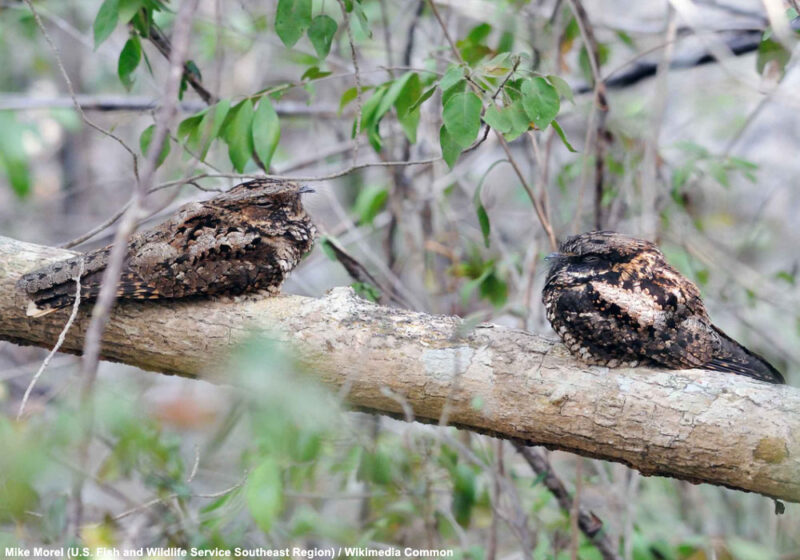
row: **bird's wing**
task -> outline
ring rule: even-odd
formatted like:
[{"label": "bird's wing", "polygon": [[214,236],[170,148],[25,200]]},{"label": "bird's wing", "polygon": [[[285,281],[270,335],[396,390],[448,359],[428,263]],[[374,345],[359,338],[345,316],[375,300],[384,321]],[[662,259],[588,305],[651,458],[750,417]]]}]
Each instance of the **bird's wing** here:
[{"label": "bird's wing", "polygon": [[209,207],[199,204],[183,215],[178,214],[171,220],[140,238],[131,248],[118,288],[118,296],[136,299],[172,298],[243,290],[255,281],[260,267],[256,265],[255,260],[268,261],[271,249],[258,231],[250,227],[231,212],[217,207]]},{"label": "bird's wing", "polygon": [[[160,297],[158,288],[142,277],[141,270],[131,266],[133,256],[155,265],[168,262],[172,258],[178,258],[180,249],[191,244],[197,230],[215,223],[214,214],[219,219],[220,210],[202,203],[191,203],[184,206],[165,222],[151,230],[135,234],[128,245],[117,290],[117,297],[143,299]],[[18,288],[26,294],[30,301],[27,312],[29,316],[37,317],[71,305],[74,301],[76,290],[75,279],[80,270],[81,297],[84,301],[96,298],[102,285],[102,279],[111,251],[111,245],[48,265],[23,275],[17,283]]]},{"label": "bird's wing", "polygon": [[637,327],[621,309],[602,300],[599,294],[590,286],[584,285],[579,287],[566,289],[556,293],[549,305],[548,314],[552,325],[570,351],[587,361],[594,363],[615,360],[620,363],[627,363],[642,360],[642,337]]},{"label": "bird's wing", "polygon": [[620,327],[628,333],[628,338],[633,338],[635,347],[643,356],[670,368],[691,368],[700,367],[711,359],[713,337],[707,315],[694,285],[687,281],[686,285],[660,277],[658,282],[644,281],[630,287],[601,281],[591,283],[592,290],[596,293],[597,307],[619,317]]},{"label": "bird's wing", "polygon": [[718,336],[718,344],[710,361],[702,367],[716,371],[738,374],[772,383],[785,384],[782,374],[765,359],[756,353],[749,350],[727,335],[714,325],[713,330]]}]

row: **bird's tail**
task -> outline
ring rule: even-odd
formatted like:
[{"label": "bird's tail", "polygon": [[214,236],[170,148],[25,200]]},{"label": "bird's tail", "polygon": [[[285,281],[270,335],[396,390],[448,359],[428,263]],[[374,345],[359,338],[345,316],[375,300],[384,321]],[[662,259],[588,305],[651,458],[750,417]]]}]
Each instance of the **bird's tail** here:
[{"label": "bird's tail", "polygon": [[56,262],[21,276],[17,283],[17,288],[26,294],[29,301],[26,311],[26,315],[32,317],[38,317],[46,315],[54,311],[71,306],[75,302],[76,288],[75,278],[81,274],[81,297],[91,297],[96,296],[96,290],[93,284],[89,286],[86,280],[88,276],[100,274],[105,267],[105,261],[102,257],[103,249],[86,255],[78,255],[65,260]]},{"label": "bird's tail", "polygon": [[775,384],[784,384],[785,380],[780,372],[761,356],[749,350],[731,338],[714,325],[715,330],[719,336],[720,346],[715,351],[711,361],[704,365],[706,369],[742,375]]}]

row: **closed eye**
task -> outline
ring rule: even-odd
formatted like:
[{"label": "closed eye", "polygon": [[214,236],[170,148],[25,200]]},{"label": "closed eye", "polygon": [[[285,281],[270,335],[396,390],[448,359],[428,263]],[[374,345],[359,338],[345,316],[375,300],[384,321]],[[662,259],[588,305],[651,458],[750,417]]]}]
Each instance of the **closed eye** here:
[{"label": "closed eye", "polygon": [[590,255],[583,258],[583,262],[590,264],[595,264],[600,262],[601,261],[600,257],[591,255]]}]

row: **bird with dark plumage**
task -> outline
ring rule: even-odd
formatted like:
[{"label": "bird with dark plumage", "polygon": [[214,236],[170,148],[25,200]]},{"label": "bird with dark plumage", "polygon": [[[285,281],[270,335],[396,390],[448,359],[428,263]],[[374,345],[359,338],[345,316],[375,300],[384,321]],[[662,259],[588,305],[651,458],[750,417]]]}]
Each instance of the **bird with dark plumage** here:
[{"label": "bird with dark plumage", "polygon": [[[291,182],[257,179],[237,186],[210,200],[185,204],[169,219],[153,229],[135,234],[129,241],[116,297],[126,299],[168,299],[195,296],[234,296],[250,293],[276,294],[288,274],[313,245],[316,229],[302,205],[301,194],[311,190]],[[97,250],[56,262],[22,276],[17,285],[29,298],[28,316],[40,316],[73,304],[76,290],[75,278],[83,267],[80,280],[82,301],[92,301],[99,294],[103,273],[108,264],[111,245]]]},{"label": "bird with dark plumage", "polygon": [[560,245],[559,251],[549,256],[550,267],[542,294],[548,321],[572,354],[586,363],[611,367],[652,365],[675,369],[699,368],[742,375],[772,383],[785,383],[782,375],[762,357],[733,340],[711,322],[696,286],[667,263],[661,251],[651,242],[608,231],[594,231],[571,237]]}]

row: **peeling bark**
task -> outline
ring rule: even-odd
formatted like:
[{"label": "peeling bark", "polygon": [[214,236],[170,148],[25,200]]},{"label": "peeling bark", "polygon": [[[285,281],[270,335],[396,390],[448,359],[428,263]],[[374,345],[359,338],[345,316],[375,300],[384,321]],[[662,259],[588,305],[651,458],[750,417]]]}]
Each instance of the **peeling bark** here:
[{"label": "peeling bark", "polygon": [[[438,422],[446,403],[449,422],[467,429],[627,464],[647,475],[660,475],[724,486],[800,503],[800,390],[702,370],[672,371],[643,368],[610,370],[577,363],[561,345],[531,333],[490,324],[465,329],[459,318],[429,315],[373,305],[356,297],[350,289],[340,288],[319,299],[287,296],[234,303],[206,300],[142,303],[121,302],[115,309],[103,340],[102,357],[148,370],[226,383],[222,364],[231,350],[256,331],[291,345],[302,363],[322,382],[336,389],[348,384],[347,398],[352,406],[403,418],[403,403],[411,407],[416,419]],[[25,299],[13,286],[21,274],[72,252],[0,238],[0,339],[25,344],[52,347],[70,312],[66,309],[35,320],[25,317]],[[65,340],[63,351],[80,353],[91,307],[84,306]]]}]

